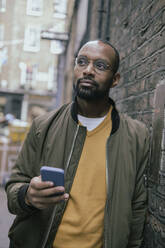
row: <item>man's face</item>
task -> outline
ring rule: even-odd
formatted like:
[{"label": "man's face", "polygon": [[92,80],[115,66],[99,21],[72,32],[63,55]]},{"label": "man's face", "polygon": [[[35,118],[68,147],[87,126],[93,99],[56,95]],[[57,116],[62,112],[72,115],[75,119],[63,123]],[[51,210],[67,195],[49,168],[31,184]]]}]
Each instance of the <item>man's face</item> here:
[{"label": "man's face", "polygon": [[80,50],[78,54],[74,70],[75,81],[74,85],[74,89],[77,96],[81,98],[89,101],[91,100],[95,100],[103,98],[109,95],[109,91],[113,84],[114,79],[113,66],[115,55],[114,50],[110,46],[99,41],[93,41],[85,44]]}]

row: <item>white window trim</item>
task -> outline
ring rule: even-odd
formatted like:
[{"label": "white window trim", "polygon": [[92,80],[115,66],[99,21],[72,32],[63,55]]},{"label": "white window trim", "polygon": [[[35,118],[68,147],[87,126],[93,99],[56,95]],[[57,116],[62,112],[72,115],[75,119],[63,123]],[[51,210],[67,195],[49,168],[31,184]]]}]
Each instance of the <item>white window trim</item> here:
[{"label": "white window trim", "polygon": [[[28,25],[26,29],[25,30],[24,43],[23,50],[29,52],[39,52],[40,50],[40,36],[41,28],[40,26]],[[29,40],[33,38],[30,37],[30,30],[31,30],[33,29],[36,31],[34,32],[36,35],[36,40],[33,42],[36,42],[36,45],[32,46],[34,45],[29,44]]]},{"label": "white window trim", "polygon": [[[43,14],[43,0],[27,0],[27,6],[26,13],[27,15],[36,16],[42,16]],[[38,6],[39,10],[34,10],[33,7],[33,3],[34,1],[38,1]]]},{"label": "white window trim", "polygon": [[4,44],[4,31],[5,29],[4,24],[0,24],[0,48],[2,48]]},{"label": "white window trim", "polygon": [[54,10],[53,17],[59,19],[65,19],[67,15],[67,0],[54,0]]},{"label": "white window trim", "polygon": [[6,10],[6,0],[0,0],[1,3],[0,12],[5,12]]},{"label": "white window trim", "polygon": [[53,54],[62,54],[64,52],[65,48],[62,42],[63,41],[53,40],[50,42],[50,52]]},{"label": "white window trim", "polygon": [[55,94],[57,91],[57,69],[53,66],[55,65],[50,65],[48,69],[48,81],[47,90],[49,91],[53,91]]}]

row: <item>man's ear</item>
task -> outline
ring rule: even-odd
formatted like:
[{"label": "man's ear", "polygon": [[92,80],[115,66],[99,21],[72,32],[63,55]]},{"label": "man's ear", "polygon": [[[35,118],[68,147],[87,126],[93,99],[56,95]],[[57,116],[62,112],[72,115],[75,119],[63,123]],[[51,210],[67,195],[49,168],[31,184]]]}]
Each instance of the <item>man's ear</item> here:
[{"label": "man's ear", "polygon": [[120,80],[120,73],[116,73],[113,78],[113,82],[111,86],[111,88],[112,88],[118,85],[118,84]]}]

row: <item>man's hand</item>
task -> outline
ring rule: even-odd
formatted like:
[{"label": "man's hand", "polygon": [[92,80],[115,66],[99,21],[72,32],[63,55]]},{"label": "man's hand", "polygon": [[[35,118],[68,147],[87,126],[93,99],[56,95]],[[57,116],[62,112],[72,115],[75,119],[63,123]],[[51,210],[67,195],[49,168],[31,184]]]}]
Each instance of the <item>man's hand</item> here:
[{"label": "man's hand", "polygon": [[29,205],[33,206],[39,209],[44,209],[49,207],[60,202],[61,201],[67,201],[69,197],[70,196],[66,193],[62,194],[64,195],[56,196],[51,196],[54,194],[61,193],[65,191],[64,187],[60,186],[58,187],[54,187],[53,182],[44,182],[42,181],[40,175],[39,177],[35,177],[31,179],[26,195],[25,200],[26,204]]}]

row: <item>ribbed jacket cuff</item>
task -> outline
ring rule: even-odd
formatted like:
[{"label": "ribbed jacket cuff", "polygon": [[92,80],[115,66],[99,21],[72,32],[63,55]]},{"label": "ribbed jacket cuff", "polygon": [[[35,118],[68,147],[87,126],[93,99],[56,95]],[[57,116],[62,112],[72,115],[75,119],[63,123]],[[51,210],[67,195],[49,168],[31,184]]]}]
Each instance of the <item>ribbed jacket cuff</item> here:
[{"label": "ribbed jacket cuff", "polygon": [[25,212],[30,212],[38,210],[38,209],[32,206],[27,205],[25,201],[26,192],[27,192],[29,185],[30,184],[26,184],[26,185],[21,186],[18,192],[18,200],[19,204],[23,210],[27,211]]}]

